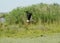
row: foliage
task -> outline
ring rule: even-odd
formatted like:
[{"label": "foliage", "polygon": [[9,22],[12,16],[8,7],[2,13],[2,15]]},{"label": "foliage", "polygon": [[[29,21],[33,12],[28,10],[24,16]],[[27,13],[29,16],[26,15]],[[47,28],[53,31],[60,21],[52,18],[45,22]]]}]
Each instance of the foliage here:
[{"label": "foliage", "polygon": [[60,5],[56,4],[52,4],[54,5],[50,4],[50,5],[41,3],[41,4],[34,5],[26,7],[20,8],[19,7],[15,9],[14,9],[10,12],[9,13],[8,17],[7,15],[6,18],[7,22],[10,24],[14,23],[15,24],[20,24],[18,23],[23,24],[26,22],[26,15],[25,11],[28,11],[32,13],[33,14],[32,17],[33,20],[37,22],[36,23],[39,21],[41,21],[43,23],[50,23],[51,22],[52,23],[58,21],[60,21]]},{"label": "foliage", "polygon": [[[31,37],[35,36],[36,37],[41,36],[41,34],[45,34],[54,33],[60,33],[60,5],[56,4],[51,5],[53,4],[45,4],[41,3],[41,4],[34,5],[26,7],[20,8],[21,7],[16,7],[18,8],[14,9],[10,12],[5,15],[4,16],[6,20],[6,23],[2,24],[0,22],[0,36],[15,37],[13,36],[18,37],[28,37],[26,36],[30,37],[31,35]],[[26,11],[28,11],[32,13],[32,19],[30,20],[34,21],[30,23],[30,24],[29,26],[26,22],[27,19],[25,10]]]}]

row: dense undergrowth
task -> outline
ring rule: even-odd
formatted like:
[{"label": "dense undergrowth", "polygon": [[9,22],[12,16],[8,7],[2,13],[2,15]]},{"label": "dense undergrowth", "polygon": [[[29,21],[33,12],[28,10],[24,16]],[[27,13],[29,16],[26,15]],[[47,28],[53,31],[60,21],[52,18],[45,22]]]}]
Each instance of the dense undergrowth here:
[{"label": "dense undergrowth", "polygon": [[[6,21],[3,25],[3,23],[0,23],[0,36],[3,37],[34,37],[43,36],[45,34],[56,33],[60,33],[60,5],[56,4],[48,4],[50,5],[46,4],[41,3],[41,4],[34,5],[26,7],[21,8],[19,7],[15,9],[14,9],[10,12],[5,15],[2,16],[6,19]],[[26,18],[27,20],[25,11],[28,11],[32,13],[32,17],[31,21],[29,25],[26,23]]]}]

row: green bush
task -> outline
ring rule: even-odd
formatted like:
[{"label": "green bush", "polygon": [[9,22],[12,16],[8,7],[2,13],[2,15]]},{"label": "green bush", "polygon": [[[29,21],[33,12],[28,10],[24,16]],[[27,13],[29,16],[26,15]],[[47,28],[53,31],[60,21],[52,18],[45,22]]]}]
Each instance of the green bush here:
[{"label": "green bush", "polygon": [[32,19],[37,22],[34,23],[38,23],[38,21],[41,21],[43,23],[50,23],[51,21],[51,23],[55,22],[60,21],[60,5],[56,4],[52,4],[54,5],[50,4],[50,5],[41,3],[41,4],[34,5],[26,7],[20,8],[19,7],[15,9],[13,9],[10,13],[9,11],[9,15],[5,17],[7,18],[6,19],[9,24],[14,24],[12,23],[17,24],[24,24],[26,21],[26,17],[27,19],[25,11],[33,12],[32,13]]}]

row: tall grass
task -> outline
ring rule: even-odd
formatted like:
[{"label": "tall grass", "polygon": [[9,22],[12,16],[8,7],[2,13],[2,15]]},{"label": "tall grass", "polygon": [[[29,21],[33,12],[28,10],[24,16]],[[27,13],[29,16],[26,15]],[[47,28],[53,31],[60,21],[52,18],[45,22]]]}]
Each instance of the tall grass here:
[{"label": "tall grass", "polygon": [[52,22],[50,23],[57,22],[57,23],[60,22],[60,5],[56,4],[52,4],[54,5],[50,4],[51,5],[46,4],[37,4],[39,5],[34,5],[27,7],[19,8],[19,7],[15,9],[14,9],[10,12],[8,18],[6,15],[7,22],[10,22],[11,20],[11,23],[22,23],[22,24],[26,22],[26,15],[25,11],[28,11],[32,13],[32,18],[35,22],[36,21],[37,24],[39,20],[40,21],[43,23],[48,23]]},{"label": "tall grass", "polygon": [[[60,29],[60,5],[56,4],[51,5],[53,4],[41,4],[43,3],[35,5],[34,5],[26,7],[21,8],[19,7],[15,9],[14,9],[6,15],[5,14],[6,23],[1,25],[0,23],[0,25],[1,29],[0,27],[0,32],[1,36],[9,36],[7,37],[12,36],[13,37],[14,36],[19,37],[23,37],[27,36],[25,37],[29,36],[33,36],[31,37],[35,36],[39,36],[46,33],[46,34],[58,32],[59,34],[60,30],[59,27]],[[31,25],[27,25],[26,21],[27,19],[25,11],[28,11],[32,13],[32,19],[34,21],[29,24]]]}]

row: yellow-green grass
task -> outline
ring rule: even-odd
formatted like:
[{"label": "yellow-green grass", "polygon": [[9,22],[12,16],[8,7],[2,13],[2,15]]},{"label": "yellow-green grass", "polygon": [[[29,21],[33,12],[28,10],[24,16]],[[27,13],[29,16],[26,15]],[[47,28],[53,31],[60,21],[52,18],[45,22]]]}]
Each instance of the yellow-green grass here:
[{"label": "yellow-green grass", "polygon": [[38,23],[36,25],[34,24],[28,24],[30,25],[25,24],[21,26],[18,25],[20,24],[10,25],[6,25],[8,26],[3,25],[1,26],[0,31],[0,37],[13,37],[18,38],[21,37],[19,38],[32,37],[38,37],[42,36],[40,37],[47,35],[52,35],[52,33],[60,33],[60,24],[55,23],[51,24],[53,23],[49,24],[46,24],[48,23],[44,24]]}]

